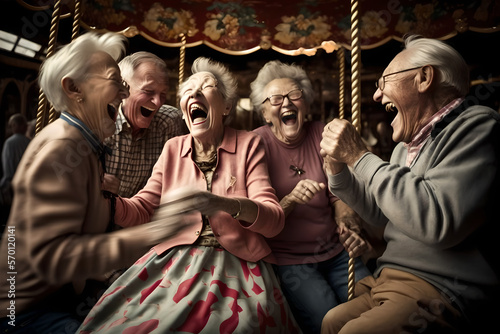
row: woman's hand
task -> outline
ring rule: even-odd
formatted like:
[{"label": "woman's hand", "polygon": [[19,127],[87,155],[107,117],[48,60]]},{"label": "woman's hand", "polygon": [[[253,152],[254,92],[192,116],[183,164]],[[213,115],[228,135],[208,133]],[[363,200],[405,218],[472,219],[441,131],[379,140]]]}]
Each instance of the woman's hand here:
[{"label": "woman's hand", "polygon": [[296,204],[305,204],[311,200],[318,192],[323,190],[327,187],[324,183],[320,183],[316,181],[308,179],[304,179],[299,181],[291,193],[290,193],[281,199],[280,204],[283,209],[286,216],[292,211]]}]

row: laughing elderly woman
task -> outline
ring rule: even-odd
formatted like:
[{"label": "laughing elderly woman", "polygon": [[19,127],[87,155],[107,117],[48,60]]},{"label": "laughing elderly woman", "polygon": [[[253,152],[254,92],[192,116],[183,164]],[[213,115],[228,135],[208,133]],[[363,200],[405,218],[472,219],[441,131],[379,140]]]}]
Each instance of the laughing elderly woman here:
[{"label": "laughing elderly woman", "polygon": [[190,134],[170,139],[166,144],[149,180],[144,189],[130,199],[118,198],[116,222],[124,226],[147,223],[156,209],[158,217],[171,217],[179,213],[179,224],[188,224],[189,228],[169,241],[155,247],[140,259],[112,285],[89,314],[79,333],[93,332],[119,333],[147,328],[154,329],[160,333],[175,332],[204,333],[295,333],[297,328],[270,264],[274,259],[264,237],[273,237],[283,229],[284,215],[269,180],[264,150],[259,136],[250,132],[236,130],[224,126],[224,120],[234,108],[236,97],[236,81],[224,66],[205,58],[197,58],[192,67],[193,74],[179,88],[180,105]]},{"label": "laughing elderly woman", "polygon": [[[253,131],[262,136],[270,168],[270,177],[286,216],[285,227],[282,232],[268,241],[278,261],[276,269],[284,293],[300,326],[305,333],[319,333],[323,317],[332,307],[347,300],[347,270],[349,255],[356,257],[362,254],[367,248],[367,244],[355,231],[360,228],[354,212],[326,189],[327,178],[323,168],[323,159],[320,153],[320,145],[324,124],[318,121],[305,121],[313,101],[314,95],[311,83],[305,71],[297,65],[290,65],[277,61],[269,61],[259,72],[256,79],[251,84],[252,91],[250,96],[256,110],[261,112],[267,124]],[[356,278],[362,278],[370,273],[359,258],[356,267]]]},{"label": "laughing elderly woman", "polygon": [[[116,62],[125,50],[125,37],[110,33],[102,35],[87,33],[62,48],[44,62],[40,70],[39,83],[47,98],[57,111],[61,111],[61,117],[44,128],[30,143],[20,163],[13,180],[14,199],[10,216],[1,246],[1,254],[13,256],[11,261],[0,261],[1,282],[0,289],[0,331],[4,333],[73,333],[92,305],[93,295],[79,294],[84,290],[90,292],[91,280],[104,279],[106,273],[131,264],[152,246],[164,240],[176,231],[177,227],[167,228],[164,221],[106,234],[110,221],[111,202],[100,191],[103,174],[103,139],[115,132],[115,108],[128,94],[128,88],[123,85],[119,67]],[[12,284],[4,284],[9,279]]]}]

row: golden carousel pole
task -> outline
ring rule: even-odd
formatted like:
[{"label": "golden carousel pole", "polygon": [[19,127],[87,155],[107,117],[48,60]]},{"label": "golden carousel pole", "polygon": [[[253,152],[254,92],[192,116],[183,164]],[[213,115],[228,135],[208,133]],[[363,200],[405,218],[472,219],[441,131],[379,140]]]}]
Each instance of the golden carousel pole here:
[{"label": "golden carousel pole", "polygon": [[72,28],[72,35],[71,39],[72,41],[76,39],[77,36],[78,38],[80,24],[81,16],[81,1],[79,0],[75,0],[74,17]]},{"label": "golden carousel pole", "polygon": [[[48,48],[46,57],[49,58],[54,52],[60,16],[60,7],[61,1],[57,0],[54,4],[54,10],[52,16],[49,38]],[[35,133],[38,134],[45,125],[45,115],[47,104],[47,100],[45,95],[40,88],[39,95],[39,101],[37,113],[37,118],[35,128]]]},{"label": "golden carousel pole", "polygon": [[[360,60],[359,25],[358,0],[351,0],[351,96],[352,118],[352,123],[358,132],[360,132],[360,90],[361,86],[360,75],[360,67],[361,63]],[[355,289],[355,258],[350,258],[348,264],[348,300],[353,299],[355,294],[354,287]]]},{"label": "golden carousel pole", "polygon": [[360,70],[361,64],[360,57],[359,24],[358,4],[358,0],[351,0],[351,89],[352,123],[358,132],[361,132],[360,113],[361,90]]},{"label": "golden carousel pole", "polygon": [[337,51],[337,55],[339,63],[339,118],[342,119],[344,118],[345,98],[345,57],[344,48],[342,47]]},{"label": "golden carousel pole", "polygon": [[[186,39],[186,34],[182,33],[180,35],[182,44],[180,48],[179,68],[179,73],[178,84],[180,88],[180,86],[184,80],[185,64],[185,59]],[[178,97],[177,96],[177,106],[179,103]]]},{"label": "golden carousel pole", "polygon": [[[75,0],[74,18],[72,28],[72,34],[71,41],[72,41],[77,37],[78,37],[79,28],[81,15],[80,4],[81,4],[80,0]],[[58,118],[58,114],[55,110],[53,106],[50,107],[49,115],[49,119],[48,123],[50,124]]]}]

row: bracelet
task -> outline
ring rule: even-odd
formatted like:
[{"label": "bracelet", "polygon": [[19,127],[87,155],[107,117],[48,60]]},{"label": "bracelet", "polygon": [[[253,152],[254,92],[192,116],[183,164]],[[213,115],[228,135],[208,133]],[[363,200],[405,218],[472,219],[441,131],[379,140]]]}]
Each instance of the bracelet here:
[{"label": "bracelet", "polygon": [[241,212],[241,204],[240,200],[236,199],[238,202],[239,206],[239,210],[235,214],[231,215],[233,219],[237,219],[239,216]]}]

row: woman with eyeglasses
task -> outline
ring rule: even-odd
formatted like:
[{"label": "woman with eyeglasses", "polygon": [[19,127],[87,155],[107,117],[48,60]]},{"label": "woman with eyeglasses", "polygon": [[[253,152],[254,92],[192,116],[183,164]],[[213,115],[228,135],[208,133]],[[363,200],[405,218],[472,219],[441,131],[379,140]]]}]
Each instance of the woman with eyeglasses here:
[{"label": "woman with eyeglasses", "polygon": [[97,332],[101,330],[107,333],[144,332],[155,329],[157,333],[298,333],[299,329],[286,302],[270,263],[276,261],[264,237],[276,236],[284,227],[284,215],[269,180],[261,138],[252,132],[234,130],[224,124],[236,104],[236,80],[224,65],[205,58],[198,58],[192,65],[192,75],[179,87],[178,96],[185,121],[190,133],[170,139],[166,144],[145,188],[132,198],[117,198],[116,222],[124,227],[147,223],[152,218],[166,221],[166,225],[186,226],[185,230],[169,240],[156,246],[142,257],[111,285],[90,313],[78,333]]},{"label": "woman with eyeglasses", "polygon": [[[340,303],[347,301],[347,281],[349,256],[358,257],[368,248],[368,244],[359,236],[360,230],[359,217],[348,207],[329,192],[327,188],[327,178],[323,170],[323,159],[320,153],[320,145],[324,124],[318,121],[306,121],[314,96],[312,85],[305,71],[298,66],[285,64],[279,61],[270,61],[261,69],[251,87],[251,99],[255,110],[261,112],[264,119],[267,124],[254,130],[262,137],[265,146],[271,180],[286,216],[284,230],[276,236],[267,239],[278,262],[275,268],[285,295],[300,326],[305,333],[319,333],[323,316],[333,307]],[[360,259],[356,259],[356,280],[364,277],[370,273]]]}]

